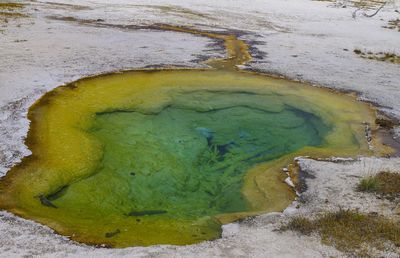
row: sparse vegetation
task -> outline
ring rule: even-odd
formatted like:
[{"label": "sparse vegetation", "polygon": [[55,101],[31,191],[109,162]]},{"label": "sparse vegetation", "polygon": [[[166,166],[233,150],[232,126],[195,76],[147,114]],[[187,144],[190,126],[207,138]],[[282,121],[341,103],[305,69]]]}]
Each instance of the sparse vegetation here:
[{"label": "sparse vegetation", "polygon": [[370,176],[361,180],[357,188],[360,191],[374,192],[380,196],[389,200],[394,200],[400,197],[400,173],[394,173],[386,171],[382,171],[374,176]]},{"label": "sparse vegetation", "polygon": [[23,8],[24,6],[24,4],[18,3],[7,2],[3,3],[0,3],[0,9],[5,10],[5,9],[8,10],[13,10],[19,8]]},{"label": "sparse vegetation", "polygon": [[349,0],[345,1],[333,0],[312,0],[315,1],[319,1],[330,2],[334,3],[335,6],[344,8],[347,7],[363,7],[367,9],[371,9],[375,7],[379,6],[385,3],[386,3],[386,1],[376,0]]},{"label": "sparse vegetation", "polygon": [[362,191],[371,192],[375,191],[379,188],[380,182],[374,177],[369,177],[371,176],[362,179],[357,187],[357,190]]},{"label": "sparse vegetation", "polygon": [[389,1],[379,0],[352,0],[354,1],[349,1],[351,2],[355,5],[353,6],[360,7],[373,8],[379,6],[380,6],[387,3]]},{"label": "sparse vegetation", "polygon": [[13,12],[1,12],[0,10],[0,17],[29,17],[26,15],[21,13]]},{"label": "sparse vegetation", "polygon": [[400,64],[400,56],[396,55],[398,54],[387,52],[382,52],[374,53],[370,51],[366,52],[362,51],[359,49],[355,49],[353,52],[361,57],[361,58],[374,60],[392,63]]},{"label": "sparse vegetation", "polygon": [[377,174],[376,178],[382,183],[378,190],[379,190],[379,193],[386,195],[399,195],[400,193],[400,174],[396,173],[386,172],[388,171],[384,171]]},{"label": "sparse vegetation", "polygon": [[[2,25],[2,27],[7,27],[7,24],[12,20],[14,20],[22,18],[29,17],[30,16],[22,12],[25,5],[25,4],[20,3],[7,2],[3,3],[0,3],[0,25]],[[4,33],[4,30],[0,30],[1,33]]]},{"label": "sparse vegetation", "polygon": [[396,28],[400,33],[400,19],[392,19],[394,20],[390,20],[389,19],[388,24],[387,26],[383,26],[383,28],[391,29],[395,30]]},{"label": "sparse vegetation", "polygon": [[395,247],[400,247],[400,228],[396,222],[375,213],[362,214],[357,210],[348,210],[340,209],[339,211],[333,212],[327,212],[314,219],[299,217],[294,218],[286,225],[280,228],[283,230],[293,230],[305,235],[309,235],[314,232],[321,237],[322,243],[333,246],[342,251],[350,255],[363,256],[370,256],[372,248],[379,250],[386,250],[394,251]]}]

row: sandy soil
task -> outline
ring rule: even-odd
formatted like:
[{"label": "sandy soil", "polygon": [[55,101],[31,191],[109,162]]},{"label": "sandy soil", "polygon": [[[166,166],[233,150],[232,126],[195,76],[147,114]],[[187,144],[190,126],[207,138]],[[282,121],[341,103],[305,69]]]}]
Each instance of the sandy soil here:
[{"label": "sandy soil", "polygon": [[[158,0],[146,1],[116,0],[57,0],[39,1],[20,1],[31,4],[22,11],[30,14],[29,18],[11,19],[6,23],[1,23],[0,50],[0,173],[4,175],[10,166],[30,153],[22,143],[30,124],[26,118],[27,108],[45,92],[63,84],[84,76],[123,69],[165,66],[190,67],[201,67],[200,60],[225,56],[224,50],[212,39],[182,33],[139,29],[131,25],[141,26],[162,23],[185,26],[205,30],[234,32],[252,45],[252,55],[256,58],[244,68],[261,71],[336,89],[357,92],[362,99],[372,101],[381,106],[381,111],[400,119],[400,65],[364,59],[353,53],[354,49],[376,52],[385,51],[400,54],[400,32],[382,28],[391,19],[400,17],[394,10],[399,9],[400,3],[395,1],[385,6],[376,16],[369,18],[363,16],[361,11],[352,17],[355,8],[348,4],[345,8],[337,2],[318,2],[305,0],[231,1]],[[356,184],[362,176],[386,169],[399,172],[400,158],[365,158],[360,160],[339,163],[299,159],[302,169],[311,175],[307,180],[308,190],[282,213],[275,213],[224,226],[224,236],[216,241],[181,247],[173,246],[155,246],[146,248],[100,249],[73,242],[55,234],[49,229],[36,223],[18,218],[6,212],[0,212],[0,256],[96,257],[100,256],[173,257],[315,257],[344,256],[334,248],[321,244],[317,236],[305,237],[292,232],[279,233],[274,230],[291,217],[300,214],[310,216],[324,210],[333,210],[339,207],[356,208],[366,212],[374,211],[389,216],[398,217],[398,207],[388,201],[354,191]],[[387,251],[383,256],[396,256]]]}]

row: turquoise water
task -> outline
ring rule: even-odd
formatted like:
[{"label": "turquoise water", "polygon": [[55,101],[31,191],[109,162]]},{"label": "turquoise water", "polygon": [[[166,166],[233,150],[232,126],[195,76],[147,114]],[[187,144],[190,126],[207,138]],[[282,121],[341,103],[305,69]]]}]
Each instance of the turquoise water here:
[{"label": "turquoise water", "polygon": [[157,113],[131,110],[127,111],[121,110],[99,113],[95,116],[97,125],[88,132],[103,143],[104,153],[102,165],[94,175],[76,182],[65,189],[64,193],[53,200],[54,204],[79,212],[84,209],[107,215],[111,213],[127,217],[149,215],[189,219],[218,214],[246,211],[246,207],[240,192],[244,172],[259,163],[269,161],[305,146],[318,146],[328,129],[317,116],[286,106],[276,106],[265,104],[269,101],[273,104],[271,96],[262,96],[245,93],[188,93]]}]

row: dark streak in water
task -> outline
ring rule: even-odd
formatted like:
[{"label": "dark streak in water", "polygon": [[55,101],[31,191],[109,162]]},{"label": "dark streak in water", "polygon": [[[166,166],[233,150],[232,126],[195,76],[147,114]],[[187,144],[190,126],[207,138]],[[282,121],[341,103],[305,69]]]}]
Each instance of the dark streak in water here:
[{"label": "dark streak in water", "polygon": [[122,110],[112,110],[114,111],[109,111],[99,112],[95,114],[98,115],[104,115],[118,113],[130,113],[135,112],[137,111]]},{"label": "dark streak in water", "polygon": [[232,93],[238,94],[251,95],[263,95],[265,94],[260,94],[252,92],[244,91],[233,91]]},{"label": "dark streak in water", "polygon": [[56,206],[48,200],[45,196],[41,195],[38,195],[40,196],[36,196],[40,199],[42,205],[54,208],[59,208]]},{"label": "dark streak in water", "polygon": [[139,216],[152,215],[164,214],[168,212],[165,210],[145,210],[143,211],[134,211],[130,212],[127,216],[131,216],[135,217]]},{"label": "dark streak in water", "polygon": [[53,201],[61,197],[66,193],[67,189],[69,186],[70,185],[65,185],[58,190],[53,193],[46,196],[46,199],[51,200],[49,201]]},{"label": "dark streak in water", "polygon": [[105,237],[108,238],[115,236],[115,235],[120,233],[120,230],[118,229],[114,232],[107,233],[106,232]]}]

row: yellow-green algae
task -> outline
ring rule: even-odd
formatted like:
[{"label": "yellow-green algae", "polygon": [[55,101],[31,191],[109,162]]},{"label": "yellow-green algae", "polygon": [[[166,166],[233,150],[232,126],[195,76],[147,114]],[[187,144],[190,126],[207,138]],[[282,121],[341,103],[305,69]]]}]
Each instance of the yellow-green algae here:
[{"label": "yellow-green algae", "polygon": [[[283,182],[286,175],[279,170],[290,163],[295,156],[308,155],[315,157],[370,155],[385,152],[378,139],[373,138],[370,147],[365,136],[365,125],[375,128],[375,112],[368,104],[357,101],[351,96],[334,93],[328,90],[296,82],[252,73],[233,71],[233,66],[250,60],[246,45],[232,36],[215,35],[225,40],[229,55],[227,59],[208,62],[214,67],[232,69],[218,70],[136,70],[85,78],[49,92],[31,107],[28,115],[31,125],[26,142],[33,154],[14,167],[0,182],[0,207],[23,217],[38,221],[75,240],[91,244],[103,244],[114,247],[143,246],[158,244],[190,244],[219,237],[222,225],[245,217],[284,209],[294,198],[294,191]],[[200,33],[212,37],[210,33]]]}]

